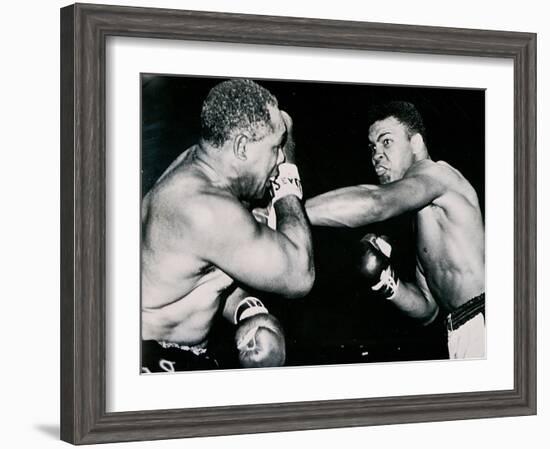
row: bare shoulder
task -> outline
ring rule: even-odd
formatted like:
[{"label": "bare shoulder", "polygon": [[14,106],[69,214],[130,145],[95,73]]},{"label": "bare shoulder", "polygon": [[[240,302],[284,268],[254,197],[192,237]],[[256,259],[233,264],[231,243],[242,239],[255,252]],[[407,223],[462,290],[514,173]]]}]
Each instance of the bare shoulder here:
[{"label": "bare shoulder", "polygon": [[446,190],[456,190],[461,191],[470,184],[459,170],[458,170],[445,161],[435,161],[428,159],[415,163],[407,172],[405,177],[414,177],[423,178],[433,183],[436,183]]},{"label": "bare shoulder", "polygon": [[470,182],[466,178],[459,170],[452,166],[448,163],[444,161],[439,161],[433,164],[437,165],[438,174],[441,178],[445,178],[447,184],[449,188],[456,191],[464,195],[469,198],[474,190]]},{"label": "bare shoulder", "polygon": [[461,174],[449,164],[444,161],[434,161],[430,159],[426,159],[414,163],[406,173],[405,177],[426,176],[444,183],[451,181]]},{"label": "bare shoulder", "polygon": [[443,205],[452,203],[455,204],[458,198],[477,208],[479,207],[479,201],[475,189],[462,173],[457,169],[445,161],[433,161],[429,160],[424,162],[417,173],[422,173],[430,177],[430,179],[442,186],[444,193],[435,204]]},{"label": "bare shoulder", "polygon": [[187,200],[185,203],[180,205],[181,213],[185,214],[193,225],[206,230],[211,230],[221,234],[234,228],[238,225],[242,225],[251,219],[251,215],[238,200],[238,199],[225,192],[221,192],[210,190],[198,192]]},{"label": "bare shoulder", "polygon": [[236,198],[221,189],[214,188],[210,183],[201,176],[188,170],[179,170],[159,182],[145,197],[143,207],[148,209],[148,214],[174,228],[202,228],[207,234],[211,226],[218,226],[231,217],[239,214],[244,208]]}]

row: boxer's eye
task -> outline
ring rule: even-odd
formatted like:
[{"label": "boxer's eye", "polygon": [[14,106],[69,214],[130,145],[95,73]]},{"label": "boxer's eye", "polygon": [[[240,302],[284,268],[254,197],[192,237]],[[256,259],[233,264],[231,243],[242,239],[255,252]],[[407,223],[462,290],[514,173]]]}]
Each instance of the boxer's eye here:
[{"label": "boxer's eye", "polygon": [[389,147],[391,144],[392,143],[392,139],[385,138],[382,142],[385,148]]}]

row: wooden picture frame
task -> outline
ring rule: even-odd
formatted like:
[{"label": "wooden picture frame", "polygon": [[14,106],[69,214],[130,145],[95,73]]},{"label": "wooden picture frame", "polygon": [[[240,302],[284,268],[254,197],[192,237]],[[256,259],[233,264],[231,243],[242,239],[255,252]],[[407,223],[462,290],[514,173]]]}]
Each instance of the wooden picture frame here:
[{"label": "wooden picture frame", "polygon": [[[536,34],[431,27],[172,10],[77,4],[61,9],[61,439],[74,444],[82,444],[251,433],[524,415],[536,414]],[[334,400],[111,413],[106,412],[105,337],[106,289],[106,258],[105,54],[106,36],[119,36],[325,48],[505,58],[513,59],[514,70],[514,388],[510,390],[394,397]]]}]

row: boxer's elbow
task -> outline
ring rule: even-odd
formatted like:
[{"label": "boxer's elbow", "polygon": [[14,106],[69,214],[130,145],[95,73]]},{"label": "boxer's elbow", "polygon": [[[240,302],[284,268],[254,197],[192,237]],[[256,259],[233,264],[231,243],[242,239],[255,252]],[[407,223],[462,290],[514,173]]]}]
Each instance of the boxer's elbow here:
[{"label": "boxer's elbow", "polygon": [[315,281],[315,270],[314,266],[313,261],[309,262],[301,274],[301,279],[299,283],[299,297],[306,296],[311,290]]},{"label": "boxer's elbow", "polygon": [[422,316],[420,321],[423,326],[428,326],[434,322],[438,314],[439,310],[439,308],[437,304],[430,302],[429,301],[424,314],[423,316]]},{"label": "boxer's elbow", "polygon": [[286,285],[287,289],[286,296],[289,298],[300,298],[306,296],[312,289],[315,279],[315,270],[313,260],[309,258],[295,265],[292,270],[288,272]]},{"label": "boxer's elbow", "polygon": [[303,280],[299,281],[291,286],[288,286],[288,289],[284,296],[289,299],[297,299],[305,297],[311,290],[313,283],[308,283]]}]

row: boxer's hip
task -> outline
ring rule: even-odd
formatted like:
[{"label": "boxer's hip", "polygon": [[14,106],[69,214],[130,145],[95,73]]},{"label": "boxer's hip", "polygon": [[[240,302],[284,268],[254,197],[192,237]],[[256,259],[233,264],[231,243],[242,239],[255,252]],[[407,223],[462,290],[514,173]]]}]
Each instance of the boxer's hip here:
[{"label": "boxer's hip", "polygon": [[484,293],[471,299],[449,314],[446,319],[448,338],[448,342],[449,358],[456,359],[484,358],[486,354],[485,308],[485,296]]},{"label": "boxer's hip", "polygon": [[458,329],[466,323],[481,313],[485,317],[485,294],[484,292],[479,295],[467,301],[459,307],[448,314],[446,318],[446,322],[448,331],[453,331]]}]

